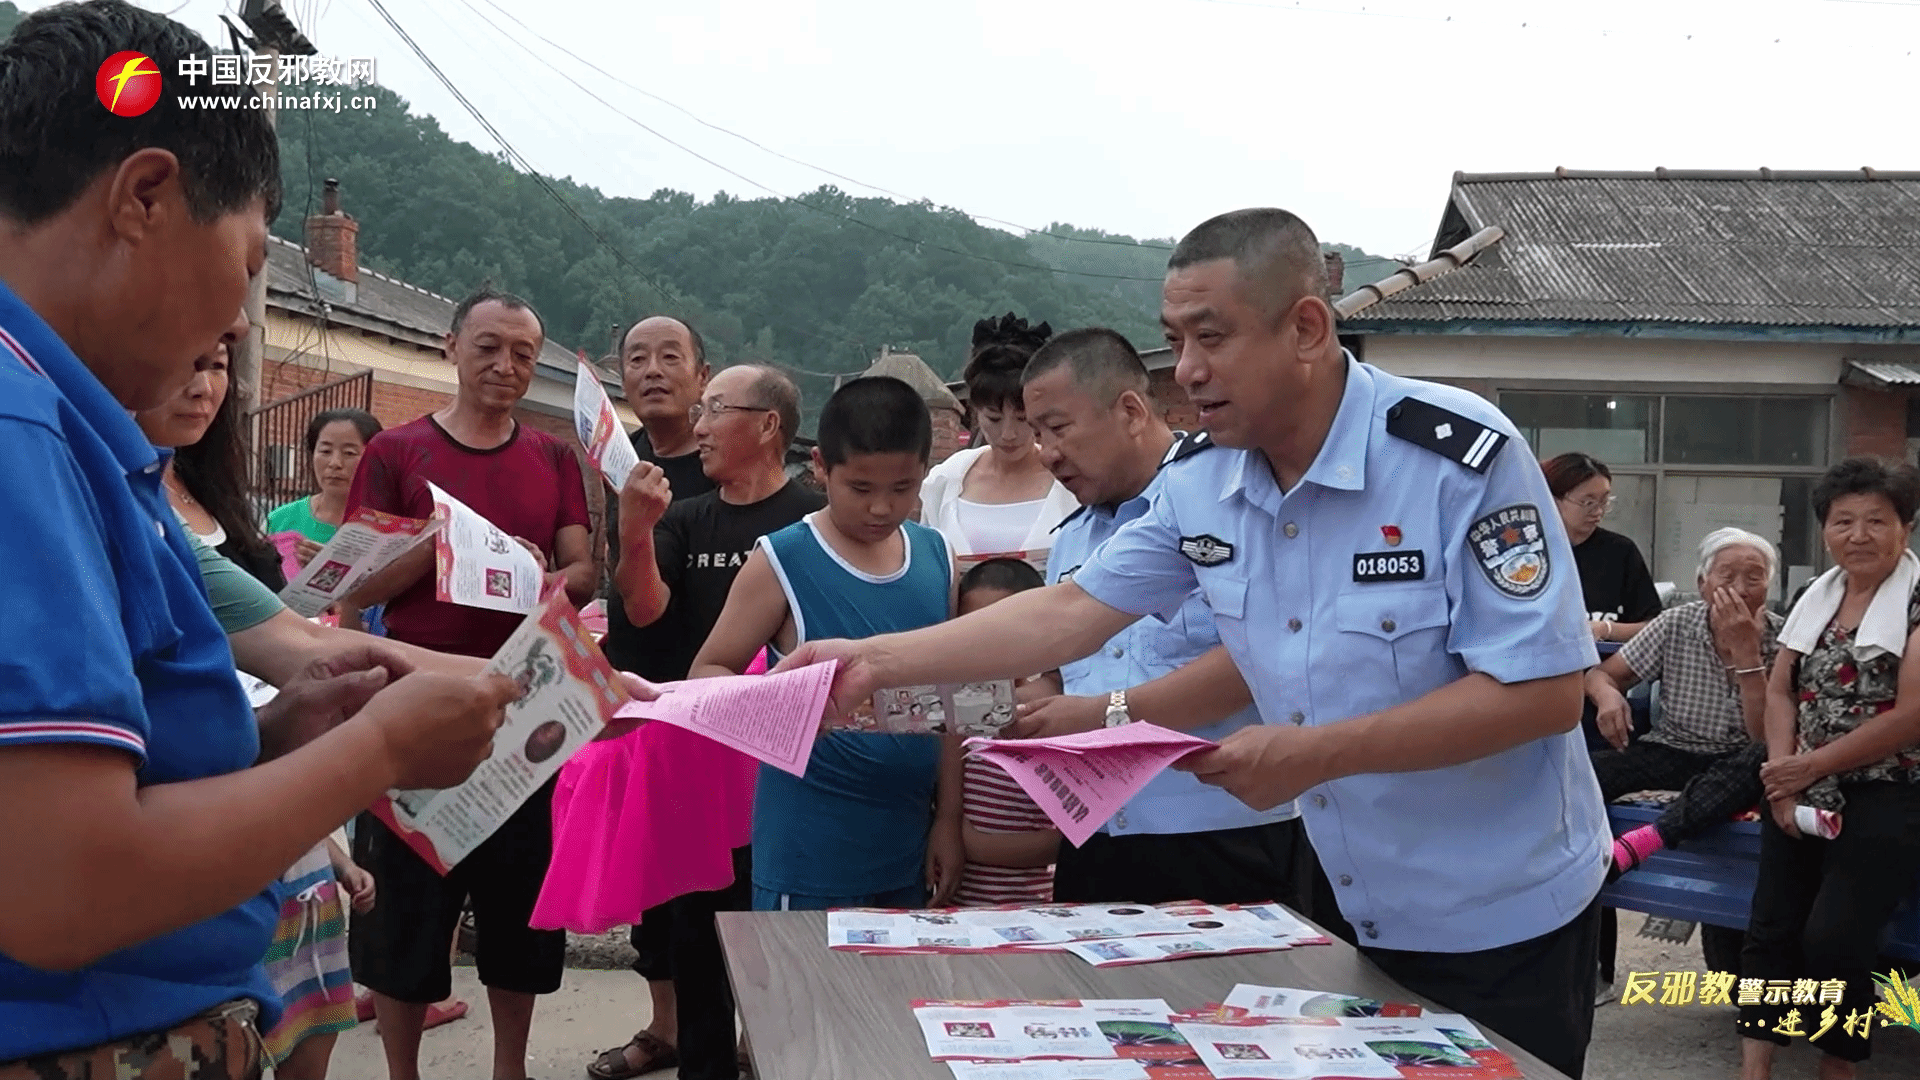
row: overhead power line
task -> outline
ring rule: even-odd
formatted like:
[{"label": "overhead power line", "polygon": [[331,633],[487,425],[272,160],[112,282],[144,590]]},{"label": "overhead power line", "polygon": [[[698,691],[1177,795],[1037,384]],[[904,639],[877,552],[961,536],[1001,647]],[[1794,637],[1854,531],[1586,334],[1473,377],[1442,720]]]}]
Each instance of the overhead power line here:
[{"label": "overhead power line", "polygon": [[930,248],[965,258],[1014,268],[1100,279],[1159,283],[1161,278],[1065,269],[999,258],[906,235],[854,216],[829,209],[792,196],[742,173],[675,140],[609,101],[496,24],[468,0],[460,0],[477,17],[592,99],[646,132],[692,157],[780,200],[920,247]]},{"label": "overhead power line", "polygon": [[[494,0],[484,0],[488,5],[528,33],[577,62],[611,81],[681,113],[703,126],[745,143],[767,154],[848,183],[884,194],[903,202],[934,201],[906,194],[826,168],[767,146],[748,136],[708,120],[677,103],[601,67],[530,26]],[[1048,231],[955,207],[975,219],[1005,226],[1033,235],[1044,236],[1064,241],[1156,250],[1171,250],[1171,245],[1106,237],[1082,237]],[[518,37],[501,32],[525,49]]]},{"label": "overhead power line", "polygon": [[[590,236],[619,263],[651,287],[666,301],[677,304],[686,304],[686,299],[641,267],[587,218],[517,149],[453,83],[391,14],[381,0],[367,0],[437,80],[501,147],[508,159],[522,170]],[[835,345],[858,344],[850,339],[836,340],[795,327],[800,334]],[[798,373],[822,377],[834,377],[852,372],[820,372],[783,364]]]}]

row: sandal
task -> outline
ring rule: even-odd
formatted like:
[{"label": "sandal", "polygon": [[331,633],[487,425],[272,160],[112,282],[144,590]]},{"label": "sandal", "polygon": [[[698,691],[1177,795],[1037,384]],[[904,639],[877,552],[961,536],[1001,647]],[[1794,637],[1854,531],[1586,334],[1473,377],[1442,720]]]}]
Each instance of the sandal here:
[{"label": "sandal", "polygon": [[436,1003],[428,1008],[422,1030],[428,1030],[457,1020],[466,1016],[470,1007],[465,1001],[454,1000],[450,1003]]},{"label": "sandal", "polygon": [[[587,1067],[586,1074],[593,1080],[628,1080],[651,1073],[676,1067],[680,1064],[677,1050],[649,1031],[643,1030],[636,1033],[628,1043],[601,1053],[597,1059]],[[629,1063],[626,1052],[630,1048],[638,1050],[643,1056],[641,1064],[637,1067]]]}]

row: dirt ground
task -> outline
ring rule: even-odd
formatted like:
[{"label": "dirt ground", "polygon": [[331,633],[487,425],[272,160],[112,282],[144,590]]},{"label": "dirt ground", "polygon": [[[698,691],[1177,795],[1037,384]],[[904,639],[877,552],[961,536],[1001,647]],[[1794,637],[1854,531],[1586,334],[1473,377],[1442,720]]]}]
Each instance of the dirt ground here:
[{"label": "dirt ground", "polygon": [[[531,1074],[534,1080],[580,1080],[596,1051],[622,1043],[647,1021],[647,999],[642,982],[625,967],[633,958],[622,934],[573,940],[568,975],[562,991],[542,999],[534,1024]],[[1702,1080],[1737,1077],[1739,1050],[1733,1028],[1733,1010],[1727,1007],[1622,1005],[1616,1002],[1598,1009],[1585,1080]],[[474,1007],[469,1017],[427,1033],[422,1048],[423,1076],[484,1078],[489,1073],[491,1034],[483,993],[470,966],[455,969],[455,990]],[[1617,968],[1623,981],[1628,971],[1706,970],[1697,939],[1679,946],[1638,936],[1640,916],[1623,912]],[[1874,1058],[1860,1069],[1862,1080],[1920,1080],[1920,1032],[1897,1027],[1877,1030]],[[364,1025],[340,1038],[330,1074],[338,1080],[383,1080],[385,1073],[378,1036],[371,1025]],[[1818,1055],[1802,1043],[1781,1054],[1774,1074],[1777,1080],[1814,1078]]]}]

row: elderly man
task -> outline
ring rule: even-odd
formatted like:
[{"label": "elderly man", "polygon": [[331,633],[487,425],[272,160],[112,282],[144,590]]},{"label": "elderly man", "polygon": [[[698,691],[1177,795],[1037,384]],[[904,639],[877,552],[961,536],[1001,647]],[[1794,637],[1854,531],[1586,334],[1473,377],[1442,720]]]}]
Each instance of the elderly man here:
[{"label": "elderly man", "polygon": [[[714,484],[702,468],[692,415],[711,374],[701,333],[686,320],[662,314],[638,319],[621,339],[622,380],[625,398],[643,427],[630,436],[640,467],[629,477],[629,486],[645,488],[657,485],[662,474],[671,500],[686,500],[713,490]],[[636,954],[634,970],[648,981],[651,1007],[649,1024],[626,1045],[600,1054],[587,1073],[596,1080],[620,1080],[678,1065],[678,1010],[671,963],[673,912],[669,902],[649,911],[631,928],[630,938]],[[685,634],[671,612],[645,626],[634,625],[615,587],[608,595],[608,631],[601,646],[612,665],[657,683],[682,680],[701,641]],[[607,545],[613,578],[620,577],[622,515],[617,501],[610,501],[607,516]],[[646,743],[675,738],[662,731],[650,731],[636,737]]]},{"label": "elderly man", "polygon": [[[1597,704],[1600,730],[1617,749],[1593,753],[1593,766],[1606,800],[1641,789],[1679,789],[1683,793],[1656,821],[1617,838],[1613,846],[1612,874],[1629,871],[1654,852],[1679,843],[1759,803],[1763,790],[1757,771],[1767,755],[1763,731],[1767,677],[1783,620],[1767,609],[1768,591],[1777,571],[1777,553],[1769,541],[1745,530],[1723,527],[1702,540],[1697,581],[1702,599],[1661,612],[1617,652],[1586,674],[1588,692]],[[1624,692],[1642,680],[1662,682],[1660,719],[1646,736],[1630,744],[1630,718]]]},{"label": "elderly man", "polygon": [[[223,336],[261,267],[281,188],[273,130],[258,110],[190,109],[160,83],[187,60],[205,64],[213,50],[184,26],[116,0],[51,6],[28,16],[0,48],[0,459],[0,500],[9,516],[0,562],[5,674],[0,676],[0,1074],[3,1078],[259,1076],[259,1025],[271,1024],[283,1004],[261,969],[280,908],[276,878],[338,825],[392,787],[451,787],[485,757],[513,682],[410,673],[405,658],[371,644],[332,669],[359,668],[340,696],[311,703],[305,731],[258,729],[184,535],[161,488],[167,453],[154,450],[128,415],[166,400],[192,377],[195,359]],[[95,77],[132,95],[158,89],[138,116],[103,109]]]},{"label": "elderly man", "polygon": [[[739,570],[760,536],[780,530],[825,505],[821,496],[788,477],[783,464],[800,420],[800,394],[790,379],[771,367],[735,366],[714,374],[688,416],[702,469],[716,489],[688,498],[657,464],[641,462],[618,497],[621,543],[615,580],[624,614],[633,627],[650,629],[671,648],[660,675],[679,680],[717,622]],[[626,1046],[604,1052],[587,1070],[597,1080],[620,1080],[665,1067],[678,1059],[681,1080],[734,1080],[739,1075],[733,1001],[715,925],[715,911],[747,909],[750,899],[750,861],[745,847],[735,851],[733,885],[679,896],[644,915],[655,927],[635,939],[654,948],[642,973],[656,987],[660,978],[671,978],[677,1009],[677,1045],[664,1044],[674,1034],[657,1026],[638,1032]],[[713,813],[721,792],[734,790],[719,772],[738,780],[741,799],[750,801],[752,761],[720,750],[738,763],[715,763],[713,776],[683,768],[647,790],[648,806],[661,814]],[[714,750],[697,736],[656,725],[641,732],[647,754],[688,754]],[[687,786],[674,793],[665,787],[676,782]]]}]

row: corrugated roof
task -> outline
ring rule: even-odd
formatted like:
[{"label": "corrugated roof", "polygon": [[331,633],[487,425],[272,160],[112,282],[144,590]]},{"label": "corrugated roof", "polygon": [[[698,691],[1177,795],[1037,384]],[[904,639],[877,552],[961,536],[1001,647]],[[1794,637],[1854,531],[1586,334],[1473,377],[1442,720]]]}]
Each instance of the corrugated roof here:
[{"label": "corrugated roof", "polygon": [[[328,320],[437,348],[451,323],[456,301],[362,267],[351,304],[325,297]],[[268,303],[311,317],[318,315],[313,276],[308,273],[304,247],[277,237],[270,237],[268,256]],[[573,380],[579,367],[576,354],[548,338],[539,359],[539,367],[554,369],[553,376]],[[602,383],[610,382],[602,371]]]},{"label": "corrugated roof", "polygon": [[1342,328],[1359,333],[1397,323],[1582,322],[1884,329],[1920,328],[1920,173],[1852,172],[1720,172],[1580,173],[1563,170],[1548,174],[1458,174],[1434,249],[1435,255],[1490,226],[1504,231],[1501,241],[1463,266],[1359,309]]},{"label": "corrugated roof", "polygon": [[1894,362],[1850,360],[1843,378],[1849,381],[1877,387],[1904,386],[1920,386],[1920,366]]}]

